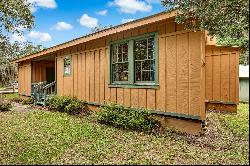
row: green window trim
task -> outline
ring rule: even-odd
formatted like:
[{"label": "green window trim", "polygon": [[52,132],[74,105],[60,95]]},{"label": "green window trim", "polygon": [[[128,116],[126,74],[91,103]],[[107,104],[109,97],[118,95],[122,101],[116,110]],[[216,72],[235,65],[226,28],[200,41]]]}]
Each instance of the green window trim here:
[{"label": "green window trim", "polygon": [[[156,32],[152,32],[154,33],[150,33],[143,35],[132,37],[121,40],[110,42],[110,46],[108,51],[109,55],[108,62],[109,72],[108,77],[109,75],[108,86],[111,87],[115,87],[134,88],[150,88],[157,89],[159,88],[158,79],[158,36]],[[134,45],[134,41],[147,38],[153,36],[154,36],[154,64],[154,81],[136,81],[135,78],[135,74]],[[128,81],[113,81],[112,61],[112,55],[113,47],[117,45],[124,43],[128,43],[128,59],[129,63],[128,68]]]},{"label": "green window trim", "polygon": [[[63,58],[63,75],[64,77],[68,77],[71,76],[72,72],[72,56],[70,55],[65,55]],[[70,71],[70,73],[65,73],[65,59],[68,58],[69,58],[70,63],[69,67]]]}]

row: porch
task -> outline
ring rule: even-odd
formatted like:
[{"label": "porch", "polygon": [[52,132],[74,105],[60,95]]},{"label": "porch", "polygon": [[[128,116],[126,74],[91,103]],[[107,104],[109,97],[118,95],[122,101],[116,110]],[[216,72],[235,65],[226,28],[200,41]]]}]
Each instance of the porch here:
[{"label": "porch", "polygon": [[41,59],[36,59],[31,61],[31,95],[30,95],[34,100],[34,104],[37,105],[46,105],[46,101],[52,96],[56,94],[56,69],[55,56],[50,55],[50,56],[39,58]]}]

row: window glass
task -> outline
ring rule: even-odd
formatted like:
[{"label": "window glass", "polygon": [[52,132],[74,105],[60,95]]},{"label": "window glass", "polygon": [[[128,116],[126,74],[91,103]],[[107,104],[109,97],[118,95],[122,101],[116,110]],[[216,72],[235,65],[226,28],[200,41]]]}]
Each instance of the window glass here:
[{"label": "window glass", "polygon": [[113,46],[112,53],[112,76],[113,82],[120,81],[128,81],[128,64],[129,66],[128,57],[128,43],[121,43],[123,44],[118,44]]},{"label": "window glass", "polygon": [[70,56],[68,56],[64,58],[64,75],[70,75],[71,73],[71,60]]},{"label": "window glass", "polygon": [[156,79],[156,69],[155,71],[156,66],[155,43],[155,34],[154,34],[143,37],[127,39],[126,42],[111,45],[111,72],[111,83],[126,84],[133,84],[154,83]]},{"label": "window glass", "polygon": [[141,81],[145,82],[150,81],[154,81],[155,79],[155,66],[154,40],[154,36],[150,36],[150,37],[142,39],[143,40],[136,40],[134,43],[134,54],[135,60],[134,58],[135,64],[135,81],[137,82],[141,82]]}]

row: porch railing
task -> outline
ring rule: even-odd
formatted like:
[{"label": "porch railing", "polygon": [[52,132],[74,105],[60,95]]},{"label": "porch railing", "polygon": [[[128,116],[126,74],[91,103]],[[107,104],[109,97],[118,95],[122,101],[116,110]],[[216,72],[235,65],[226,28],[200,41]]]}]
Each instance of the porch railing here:
[{"label": "porch railing", "polygon": [[47,83],[45,80],[44,82],[34,83],[32,83],[32,96],[34,100],[34,104],[37,105],[44,105],[45,107],[46,103],[46,102],[49,98],[50,97],[54,95],[55,95],[56,81],[52,82],[48,84]]}]

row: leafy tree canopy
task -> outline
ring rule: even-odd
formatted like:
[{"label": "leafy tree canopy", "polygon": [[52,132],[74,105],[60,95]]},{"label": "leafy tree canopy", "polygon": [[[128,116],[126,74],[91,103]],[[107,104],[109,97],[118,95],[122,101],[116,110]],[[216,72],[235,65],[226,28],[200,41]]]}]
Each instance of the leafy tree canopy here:
[{"label": "leafy tree canopy", "polygon": [[109,28],[113,27],[113,25],[105,26],[104,26],[100,24],[99,25],[91,29],[91,33],[95,33]]},{"label": "leafy tree canopy", "polygon": [[33,44],[29,42],[21,43],[16,42],[12,44],[7,39],[0,42],[0,86],[4,86],[5,85],[11,81],[15,80],[17,76],[17,65],[10,62],[13,60],[25,56],[40,51],[43,49],[45,49],[40,45],[33,45]]},{"label": "leafy tree canopy", "polygon": [[22,31],[22,29],[31,29],[33,25],[34,21],[34,18],[30,9],[31,9],[31,4],[26,0],[1,0],[0,3],[0,32],[1,38],[6,35],[2,34],[5,32],[18,33],[19,35]]},{"label": "leafy tree canopy", "polygon": [[248,40],[249,30],[249,0],[162,0],[162,5],[166,7],[169,11],[176,10],[177,14],[176,18],[176,22],[184,24],[186,29],[195,30],[207,30],[209,33],[209,35],[216,35],[216,37],[220,39],[218,41],[225,45],[233,45],[235,44],[243,48],[248,49],[249,39]]}]

